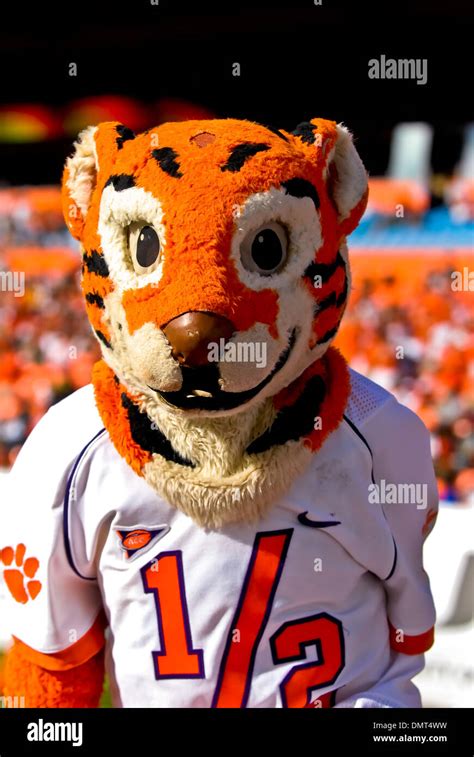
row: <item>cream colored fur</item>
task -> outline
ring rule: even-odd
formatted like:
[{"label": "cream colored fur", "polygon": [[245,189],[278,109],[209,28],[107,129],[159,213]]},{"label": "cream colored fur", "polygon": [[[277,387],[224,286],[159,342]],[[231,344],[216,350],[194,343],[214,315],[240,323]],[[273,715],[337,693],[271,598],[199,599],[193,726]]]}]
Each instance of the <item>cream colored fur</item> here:
[{"label": "cream colored fur", "polygon": [[98,169],[98,160],[96,151],[95,138],[97,127],[91,126],[82,131],[74,146],[75,150],[73,155],[67,159],[66,166],[69,172],[67,186],[71,197],[85,218],[89,207],[92,192],[95,186]]},{"label": "cream colored fur", "polygon": [[338,138],[335,146],[328,157],[327,166],[333,162],[336,168],[337,178],[333,188],[333,198],[338,209],[340,221],[346,219],[352,210],[362,198],[367,189],[368,183],[368,176],[362,161],[354,145],[352,137],[348,129],[342,124],[337,125]]},{"label": "cream colored fur", "polygon": [[[102,242],[102,248],[107,261],[111,277],[117,290],[121,293],[128,289],[138,289],[151,284],[158,285],[162,275],[163,265],[166,253],[166,230],[163,221],[164,214],[160,202],[150,192],[138,187],[134,187],[118,192],[110,185],[103,190],[101,199],[98,229]],[[127,229],[130,224],[137,221],[142,221],[156,230],[160,240],[160,262],[157,268],[150,273],[139,274],[134,270],[128,246]]]},{"label": "cream colored fur", "polygon": [[244,521],[249,522],[258,522],[290,487],[295,478],[303,473],[311,460],[313,454],[300,442],[292,441],[283,446],[270,449],[251,460],[247,455],[241,459],[239,468],[231,475],[219,478],[200,470],[183,469],[158,457],[144,467],[144,476],[148,483],[175,507],[190,516],[202,527],[219,528],[226,524]]}]

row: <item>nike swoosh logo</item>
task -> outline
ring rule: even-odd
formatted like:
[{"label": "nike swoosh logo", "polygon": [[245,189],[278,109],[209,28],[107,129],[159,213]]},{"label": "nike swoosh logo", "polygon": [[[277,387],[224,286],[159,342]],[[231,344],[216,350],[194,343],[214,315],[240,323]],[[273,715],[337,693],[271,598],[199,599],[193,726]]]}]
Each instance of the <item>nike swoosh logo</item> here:
[{"label": "nike swoosh logo", "polygon": [[298,514],[297,518],[299,522],[303,525],[308,526],[314,528],[327,528],[341,524],[341,521],[320,521],[312,520],[307,517],[307,510],[305,512]]}]

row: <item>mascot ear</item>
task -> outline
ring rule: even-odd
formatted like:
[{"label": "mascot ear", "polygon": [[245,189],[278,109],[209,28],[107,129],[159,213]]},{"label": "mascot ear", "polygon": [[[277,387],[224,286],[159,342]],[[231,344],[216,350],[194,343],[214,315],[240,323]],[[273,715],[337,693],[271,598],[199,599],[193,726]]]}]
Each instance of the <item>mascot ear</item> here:
[{"label": "mascot ear", "polygon": [[307,154],[317,170],[321,171],[326,183],[328,194],[337,212],[337,219],[341,233],[346,236],[355,229],[366,207],[368,194],[368,180],[366,171],[353,143],[352,136],[345,126],[323,119],[315,118],[308,122],[300,123],[291,134]]},{"label": "mascot ear", "polygon": [[128,128],[117,122],[105,122],[95,126],[89,126],[80,133],[74,145],[74,153],[67,159],[62,179],[62,205],[65,221],[71,233],[76,239],[81,240],[87,215],[92,203],[93,194],[95,189],[106,181],[111,174],[114,162],[118,152],[123,146],[124,141],[134,138],[134,133]]},{"label": "mascot ear", "polygon": [[335,144],[328,156],[327,171],[327,182],[328,192],[333,201],[338,213],[338,218],[342,233],[346,236],[356,228],[366,208],[368,196],[368,176],[361,159],[354,145],[351,133],[341,124],[337,124],[336,129],[336,139]]}]

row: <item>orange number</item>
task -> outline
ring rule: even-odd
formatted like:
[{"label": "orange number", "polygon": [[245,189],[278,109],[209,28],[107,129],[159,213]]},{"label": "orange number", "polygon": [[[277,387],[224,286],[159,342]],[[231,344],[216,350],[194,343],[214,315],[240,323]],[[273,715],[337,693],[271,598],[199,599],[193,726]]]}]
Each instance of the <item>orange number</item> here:
[{"label": "orange number", "polygon": [[[212,704],[216,708],[243,708],[247,706],[257,650],[267,624],[292,536],[293,528],[273,532],[257,533],[236,611],[228,633]],[[271,637],[270,644],[274,665],[295,662],[280,685],[283,707],[300,708],[316,706],[327,707],[332,703],[334,692],[325,693],[315,700],[311,698],[315,690],[332,686],[344,667],[344,642],[342,622],[323,612],[312,616],[284,623]],[[162,553],[141,570],[145,592],[153,594],[156,607],[161,650],[152,652],[156,678],[205,678],[203,651],[193,649],[184,582],[182,553],[178,550]],[[315,646],[317,651],[317,662],[306,662],[306,647]]]},{"label": "orange number", "polygon": [[[314,662],[293,666],[280,685],[283,706],[290,708],[302,708],[311,706],[311,695],[314,690],[332,685],[344,667],[344,640],[341,622],[326,613],[320,613],[313,616],[284,623],[270,639],[274,664],[306,660],[305,647],[316,646],[318,660]],[[328,706],[328,696],[324,695],[319,698],[322,707]]]},{"label": "orange number", "polygon": [[142,569],[142,575],[145,592],[153,594],[157,613],[161,650],[152,652],[156,679],[173,678],[205,678],[204,670],[203,651],[193,649],[185,592],[182,557],[181,550],[162,553],[153,561]]}]

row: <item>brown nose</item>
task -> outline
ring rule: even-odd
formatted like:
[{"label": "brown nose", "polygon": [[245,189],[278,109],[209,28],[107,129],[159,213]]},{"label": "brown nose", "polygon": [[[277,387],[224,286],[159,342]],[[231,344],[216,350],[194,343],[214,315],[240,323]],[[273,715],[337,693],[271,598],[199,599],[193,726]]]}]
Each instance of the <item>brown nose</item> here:
[{"label": "brown nose", "polygon": [[198,367],[208,364],[208,353],[211,343],[219,343],[220,339],[228,340],[235,331],[234,325],[224,317],[205,312],[191,311],[178,316],[167,323],[162,329],[172,348],[172,355],[181,365],[189,367]]}]

